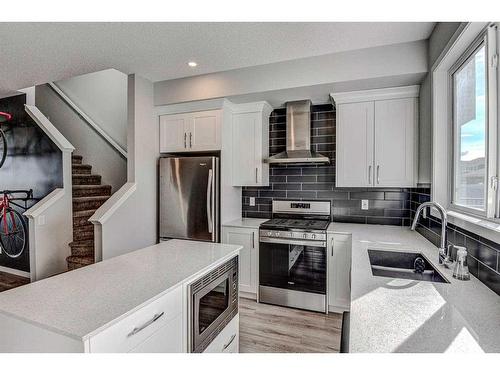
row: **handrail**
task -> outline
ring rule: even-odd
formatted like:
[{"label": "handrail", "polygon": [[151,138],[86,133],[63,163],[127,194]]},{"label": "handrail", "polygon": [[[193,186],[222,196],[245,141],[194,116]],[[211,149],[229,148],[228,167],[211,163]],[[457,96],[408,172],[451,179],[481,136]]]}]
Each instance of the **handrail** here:
[{"label": "handrail", "polygon": [[52,90],[58,94],[60,98],[64,100],[88,125],[92,128],[111,146],[117,151],[126,159],[127,157],[127,151],[124,149],[110,136],[94,121],[79,108],[54,82],[49,82],[48,86],[52,88]]}]

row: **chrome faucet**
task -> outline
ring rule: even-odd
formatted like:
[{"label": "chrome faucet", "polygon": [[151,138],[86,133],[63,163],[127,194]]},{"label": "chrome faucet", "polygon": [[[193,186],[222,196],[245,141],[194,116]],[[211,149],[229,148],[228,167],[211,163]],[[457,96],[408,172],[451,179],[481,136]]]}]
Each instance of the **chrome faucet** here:
[{"label": "chrome faucet", "polygon": [[418,220],[423,209],[429,207],[434,207],[439,213],[441,217],[441,241],[439,249],[439,264],[447,264],[449,260],[448,253],[446,248],[447,240],[447,234],[446,230],[447,224],[447,215],[446,211],[443,206],[433,201],[420,204],[416,211],[412,225],[411,230],[415,230]]}]

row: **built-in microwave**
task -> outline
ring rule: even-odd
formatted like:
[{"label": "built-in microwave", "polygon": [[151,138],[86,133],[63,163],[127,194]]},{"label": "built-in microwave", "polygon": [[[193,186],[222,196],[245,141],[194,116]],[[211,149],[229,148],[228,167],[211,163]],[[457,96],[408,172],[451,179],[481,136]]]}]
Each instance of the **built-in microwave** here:
[{"label": "built-in microwave", "polygon": [[232,319],[238,312],[238,255],[230,260],[196,281],[189,286],[190,303],[189,346],[191,352],[203,352],[213,340]]}]

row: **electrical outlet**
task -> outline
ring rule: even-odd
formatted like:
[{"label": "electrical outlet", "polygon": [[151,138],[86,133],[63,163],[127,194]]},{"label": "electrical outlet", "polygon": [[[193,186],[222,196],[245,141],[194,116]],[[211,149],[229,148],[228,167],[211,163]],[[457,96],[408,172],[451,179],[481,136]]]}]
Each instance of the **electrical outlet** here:
[{"label": "electrical outlet", "polygon": [[361,200],[361,209],[364,210],[368,210],[369,208],[369,200],[365,199],[363,200]]},{"label": "electrical outlet", "polygon": [[253,206],[251,207],[255,206],[255,197],[250,197],[249,200],[249,206]]}]

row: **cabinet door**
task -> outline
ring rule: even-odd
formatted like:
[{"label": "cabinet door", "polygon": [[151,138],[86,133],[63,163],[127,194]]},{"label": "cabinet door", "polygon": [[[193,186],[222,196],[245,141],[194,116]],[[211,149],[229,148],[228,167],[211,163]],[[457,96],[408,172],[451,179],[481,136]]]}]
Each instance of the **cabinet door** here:
[{"label": "cabinet door", "polygon": [[204,151],[221,150],[221,110],[214,110],[212,111],[195,112],[190,114],[190,119],[188,129],[188,142],[190,151]]},{"label": "cabinet door", "polygon": [[329,251],[328,266],[328,304],[336,310],[349,310],[350,306],[350,288],[351,266],[352,238],[351,234],[333,234],[328,236]]},{"label": "cabinet door", "polygon": [[403,99],[398,99],[375,101],[375,186],[386,187],[412,187],[415,183],[415,175],[416,169],[415,165],[416,135],[416,98],[407,98]]},{"label": "cabinet door", "polygon": [[233,135],[233,153],[232,162],[233,186],[255,186],[259,184],[259,168],[262,161],[257,154],[258,143],[260,138],[258,133],[259,125],[258,127],[259,113],[240,113],[233,115],[232,129]]},{"label": "cabinet door", "polygon": [[188,122],[188,115],[184,114],[179,114],[177,115],[166,115],[160,116],[160,153],[187,151],[187,140],[187,134],[185,130]]},{"label": "cabinet door", "polygon": [[362,102],[356,103],[339,104],[337,111],[337,145],[336,156],[337,160],[336,173],[336,186],[341,187],[362,187],[373,186],[373,178],[374,174],[373,161],[374,114],[374,102]]},{"label": "cabinet door", "polygon": [[223,227],[223,242],[229,244],[241,245],[244,248],[240,251],[239,262],[239,288],[241,292],[251,293],[256,295],[257,291],[257,276],[258,230],[246,228],[228,227]]}]

